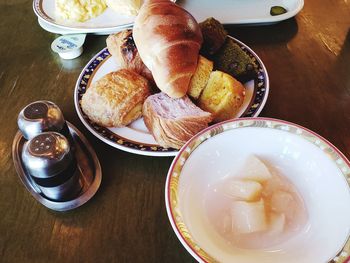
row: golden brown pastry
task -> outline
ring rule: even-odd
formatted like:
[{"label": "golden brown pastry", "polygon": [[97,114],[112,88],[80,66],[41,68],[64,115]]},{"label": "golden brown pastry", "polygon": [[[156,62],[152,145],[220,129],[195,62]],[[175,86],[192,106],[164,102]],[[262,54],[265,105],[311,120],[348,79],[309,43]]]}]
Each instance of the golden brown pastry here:
[{"label": "golden brown pastry", "polygon": [[148,82],[145,78],[131,70],[122,69],[118,71],[109,73],[94,83],[91,86],[82,97],[81,106],[84,112],[89,118],[91,120],[100,125],[107,127],[120,127],[125,126],[142,116],[142,106],[145,100],[150,94],[150,90]]},{"label": "golden brown pastry", "polygon": [[245,90],[244,86],[230,75],[226,73],[219,71],[213,71],[211,74],[207,85],[203,91],[199,99],[199,107],[204,110],[212,113],[214,117],[214,122],[218,122],[226,120],[237,117],[236,114],[239,109],[242,105],[244,100],[245,94]]},{"label": "golden brown pastry", "polygon": [[121,68],[131,69],[132,70],[148,79],[153,85],[154,81],[151,71],[147,68],[143,62],[140,57],[133,38],[133,34],[131,28],[117,33],[109,35],[106,40],[106,43],[109,51],[117,63],[120,64]]},{"label": "golden brown pastry", "polygon": [[171,98],[164,93],[159,93],[149,96],[146,100],[143,106],[143,117],[146,125],[153,135],[155,139],[162,147],[179,149],[191,138],[197,133],[207,127],[209,122],[211,122],[212,118],[211,114],[202,110],[192,103],[192,101],[186,96],[177,99]]},{"label": "golden brown pastry", "polygon": [[196,100],[197,99],[198,99],[202,91],[205,87],[209,79],[211,73],[213,69],[213,62],[200,55],[199,58],[197,67],[196,71],[191,80],[187,94]]},{"label": "golden brown pastry", "polygon": [[145,64],[151,71],[158,88],[171,97],[176,98],[184,96],[187,92],[191,78],[195,72],[197,65],[199,50],[202,43],[202,35],[198,24],[191,14],[181,7],[168,0],[147,0],[141,8],[135,22],[133,32],[134,39],[139,52],[140,56]]}]

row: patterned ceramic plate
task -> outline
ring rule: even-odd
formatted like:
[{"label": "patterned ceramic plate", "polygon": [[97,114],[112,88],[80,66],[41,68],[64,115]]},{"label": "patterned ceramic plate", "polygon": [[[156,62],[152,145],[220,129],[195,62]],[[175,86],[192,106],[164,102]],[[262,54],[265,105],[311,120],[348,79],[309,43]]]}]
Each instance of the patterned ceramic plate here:
[{"label": "patterned ceramic plate", "polygon": [[116,13],[111,8],[107,8],[102,14],[94,18],[88,20],[84,22],[80,22],[64,21],[56,17],[55,10],[55,0],[33,0],[33,9],[35,14],[41,19],[48,24],[52,26],[71,31],[72,34],[75,31],[82,33],[94,33],[115,32],[131,26],[133,25],[135,17],[129,16],[123,16]]},{"label": "patterned ceramic plate", "polygon": [[[350,229],[350,163],[338,149],[325,139],[313,132],[298,125],[279,120],[264,118],[241,118],[214,125],[204,130],[195,136],[182,148],[170,167],[167,178],[165,195],[167,212],[172,226],[177,236],[188,252],[200,262],[265,262],[274,263],[280,262],[289,263],[350,262],[350,241],[349,237]],[[287,240],[276,245],[265,249],[248,250],[236,248],[217,233],[208,220],[208,208],[204,208],[206,190],[212,184],[235,172],[244,159],[253,154],[257,155],[273,169],[284,175],[295,185],[304,201],[308,216],[307,224],[295,235]]]},{"label": "patterned ceramic plate", "polygon": [[[158,145],[151,134],[146,127],[142,118],[123,128],[108,128],[102,127],[90,121],[83,112],[80,104],[82,96],[92,83],[99,79],[108,73],[117,70],[119,67],[106,48],[96,55],[86,66],[81,73],[76,85],[75,92],[75,105],[78,115],[85,126],[97,137],[110,145],[125,151],[142,155],[157,156],[175,156],[178,151],[170,148],[164,148]],[[249,56],[256,60],[258,67],[258,75],[256,79],[245,83],[246,95],[243,105],[237,115],[237,117],[253,117],[258,116],[265,104],[268,96],[269,88],[269,78],[265,66],[257,55],[247,46],[238,40],[234,39]]]}]

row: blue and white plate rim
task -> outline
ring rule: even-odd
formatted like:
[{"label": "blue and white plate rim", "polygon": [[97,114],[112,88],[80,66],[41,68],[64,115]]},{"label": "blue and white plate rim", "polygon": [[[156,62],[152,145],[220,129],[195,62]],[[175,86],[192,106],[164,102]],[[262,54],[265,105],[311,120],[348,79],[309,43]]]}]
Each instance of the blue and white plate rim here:
[{"label": "blue and white plate rim", "polygon": [[[176,156],[179,150],[168,148],[164,148],[158,145],[154,145],[142,144],[143,143],[133,141],[114,133],[107,128],[98,125],[90,121],[86,115],[83,112],[80,105],[81,98],[89,84],[91,77],[99,67],[105,61],[111,56],[107,48],[104,48],[93,57],[87,64],[82,71],[76,83],[74,94],[74,102],[77,113],[84,126],[95,136],[111,146],[130,153],[151,156]],[[254,84],[254,95],[247,109],[241,117],[257,117],[265,106],[269,92],[269,77],[265,66],[262,61],[254,51],[242,42],[230,36],[235,42],[241,46],[246,53],[252,57],[254,57],[258,65],[259,72]]]}]

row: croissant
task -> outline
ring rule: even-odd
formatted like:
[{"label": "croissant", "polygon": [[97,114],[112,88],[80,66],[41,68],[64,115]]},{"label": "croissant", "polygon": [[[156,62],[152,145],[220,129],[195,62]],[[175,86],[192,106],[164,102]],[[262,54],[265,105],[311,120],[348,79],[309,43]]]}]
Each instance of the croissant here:
[{"label": "croissant", "polygon": [[142,114],[142,106],[145,100],[150,94],[149,82],[142,76],[131,70],[126,69],[122,69],[117,71],[109,73],[92,84],[86,91],[81,100],[81,106],[85,114],[94,122],[105,127],[124,127],[140,117]]},{"label": "croissant", "polygon": [[152,85],[154,82],[152,74],[148,68],[144,64],[140,57],[137,49],[134,42],[132,30],[131,29],[127,29],[114,34],[112,34],[107,37],[106,42],[108,49],[117,63],[120,64],[121,68],[124,68],[132,70],[149,80]]},{"label": "croissant", "polygon": [[179,98],[185,95],[188,89],[191,78],[196,70],[199,52],[203,40],[201,31],[199,25],[190,13],[174,3],[168,0],[146,0],[140,10],[135,22],[133,32],[134,40],[139,52],[140,57],[144,63],[151,71],[158,88],[171,97],[175,98]]},{"label": "croissant", "polygon": [[207,127],[212,120],[212,115],[208,112],[203,111],[198,107],[186,96],[175,99],[170,97],[163,93],[158,93],[148,97],[144,102],[142,110],[144,121],[146,126],[151,132],[156,141],[163,147],[171,147],[179,150],[185,143],[197,133]]}]

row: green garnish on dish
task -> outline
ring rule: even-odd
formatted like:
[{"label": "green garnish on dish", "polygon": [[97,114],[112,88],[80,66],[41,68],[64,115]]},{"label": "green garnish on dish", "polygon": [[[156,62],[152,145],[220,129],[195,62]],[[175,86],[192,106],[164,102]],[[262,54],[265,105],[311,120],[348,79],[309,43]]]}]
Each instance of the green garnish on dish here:
[{"label": "green garnish on dish", "polygon": [[280,15],[286,13],[287,11],[284,7],[280,6],[272,6],[270,10],[270,14],[273,16]]}]

